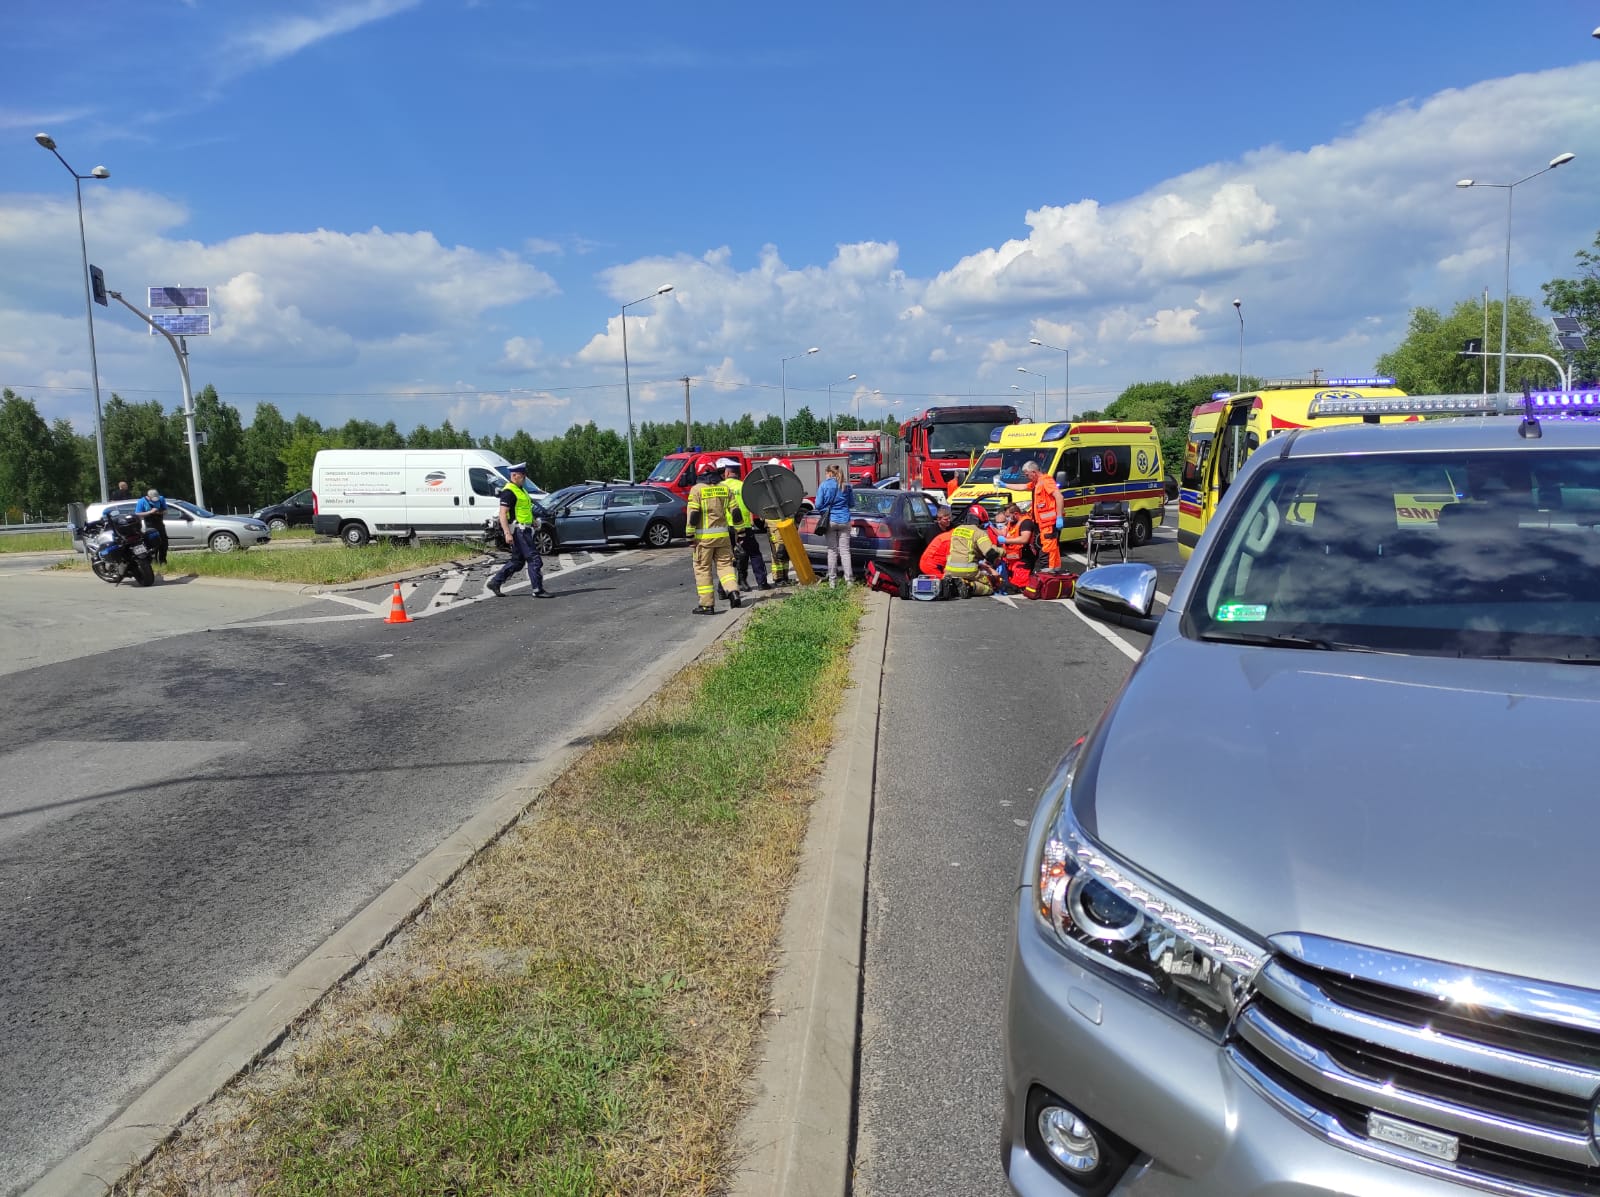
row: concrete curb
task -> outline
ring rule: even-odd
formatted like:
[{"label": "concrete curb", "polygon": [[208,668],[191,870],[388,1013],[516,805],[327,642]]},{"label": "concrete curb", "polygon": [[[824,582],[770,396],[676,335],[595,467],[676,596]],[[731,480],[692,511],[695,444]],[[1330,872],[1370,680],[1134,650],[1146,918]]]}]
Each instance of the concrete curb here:
[{"label": "concrete curb", "polygon": [[650,667],[628,689],[577,727],[569,738],[407,872],[279,981],[271,986],[127,1106],[89,1142],[24,1191],[23,1197],[100,1197],[133,1168],[144,1162],[189,1118],[237,1076],[278,1046],[293,1025],[338,983],[356,971],[414,918],[474,857],[520,820],[538,797],[598,737],[607,734],[655,694],[668,679],[738,628],[759,604],[751,604],[705,626]]},{"label": "concrete curb", "polygon": [[891,599],[871,593],[851,661],[851,688],[835,722],[835,741],[824,768],[820,792],[813,806],[799,873],[782,925],[782,965],[773,985],[772,1010],[752,1088],[753,1103],[740,1122],[734,1147],[740,1165],[731,1189],[732,1197],[843,1197],[849,1185],[868,854],[876,763],[878,714]]}]

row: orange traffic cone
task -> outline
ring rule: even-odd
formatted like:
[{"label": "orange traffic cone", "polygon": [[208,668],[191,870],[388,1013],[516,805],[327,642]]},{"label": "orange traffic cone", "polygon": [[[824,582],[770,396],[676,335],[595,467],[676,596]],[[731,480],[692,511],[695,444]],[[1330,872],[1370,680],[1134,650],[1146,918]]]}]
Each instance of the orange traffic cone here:
[{"label": "orange traffic cone", "polygon": [[390,624],[401,624],[414,622],[405,610],[400,583],[395,582],[390,609],[384,621]]}]

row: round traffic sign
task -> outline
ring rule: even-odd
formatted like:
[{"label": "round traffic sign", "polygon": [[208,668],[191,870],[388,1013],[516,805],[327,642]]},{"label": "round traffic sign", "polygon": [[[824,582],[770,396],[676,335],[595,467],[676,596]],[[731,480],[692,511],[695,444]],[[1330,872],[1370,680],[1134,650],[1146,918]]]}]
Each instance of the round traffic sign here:
[{"label": "round traffic sign", "polygon": [[742,495],[746,507],[756,516],[764,520],[793,519],[799,512],[805,500],[805,487],[795,472],[779,464],[763,463],[753,467],[744,479]]}]

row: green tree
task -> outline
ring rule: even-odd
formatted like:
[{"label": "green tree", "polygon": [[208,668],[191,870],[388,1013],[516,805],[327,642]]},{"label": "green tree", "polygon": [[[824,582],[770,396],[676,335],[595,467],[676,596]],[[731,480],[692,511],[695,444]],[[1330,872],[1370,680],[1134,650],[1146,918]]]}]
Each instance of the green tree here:
[{"label": "green tree", "polygon": [[1600,233],[1596,233],[1592,249],[1580,249],[1574,254],[1578,264],[1577,277],[1572,279],[1554,279],[1542,285],[1546,306],[1556,314],[1576,318],[1588,346],[1583,352],[1571,355],[1571,375],[1575,385],[1594,386],[1600,383]]},{"label": "green tree", "polygon": [[241,453],[241,468],[252,505],[259,507],[282,499],[289,493],[286,486],[285,465],[281,456],[293,436],[289,425],[273,403],[258,404],[250,424],[244,431],[244,440]]},{"label": "green tree", "polygon": [[[219,511],[228,511],[252,506],[252,491],[243,469],[245,435],[238,410],[221,400],[214,387],[208,384],[194,398],[197,430],[204,434],[204,442],[198,449],[202,483],[208,505]],[[186,420],[182,410],[174,410],[169,417],[173,433],[182,449],[183,494],[192,489],[192,468],[187,461]]]},{"label": "green tree", "polygon": [[77,481],[72,475],[62,476],[62,461],[56,436],[39,413],[33,401],[17,395],[7,387],[0,395],[0,506],[9,520],[45,515],[56,516],[65,506],[67,486]]},{"label": "green tree", "polygon": [[336,447],[331,436],[323,432],[295,431],[280,453],[280,459],[284,469],[284,487],[288,493],[310,487],[315,455],[322,449]]},{"label": "green tree", "polygon": [[103,411],[102,425],[104,433],[106,458],[111,482],[126,478],[137,493],[150,486],[158,487],[163,494],[191,498],[192,484],[186,449],[181,437],[167,418],[159,401],[130,404],[114,392]]},{"label": "green tree", "polygon": [[[1498,388],[1500,303],[1489,303],[1490,338],[1484,347],[1493,357],[1462,357],[1463,345],[1469,340],[1483,340],[1484,307],[1476,298],[1458,302],[1447,316],[1428,306],[1412,309],[1407,335],[1399,346],[1377,359],[1376,372],[1395,378],[1397,386],[1412,395],[1480,393],[1486,385],[1492,391]],[[1536,317],[1530,299],[1512,295],[1507,333],[1508,352],[1556,354],[1556,346],[1547,324]],[[1506,364],[1506,390],[1519,392],[1524,380],[1537,389],[1560,385],[1553,365],[1536,359],[1509,358]]]}]

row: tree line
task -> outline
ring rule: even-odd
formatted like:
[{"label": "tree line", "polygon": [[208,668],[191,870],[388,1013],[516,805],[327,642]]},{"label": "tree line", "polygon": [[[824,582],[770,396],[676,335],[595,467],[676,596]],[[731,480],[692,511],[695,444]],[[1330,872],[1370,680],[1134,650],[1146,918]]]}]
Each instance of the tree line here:
[{"label": "tree line", "polygon": [[[202,482],[209,504],[224,510],[260,507],[309,485],[315,452],[324,448],[414,448],[483,447],[528,464],[531,479],[550,490],[584,480],[627,477],[627,447],[623,434],[588,423],[575,424],[559,437],[535,438],[522,430],[507,436],[477,437],[446,422],[402,433],[396,424],[353,419],[330,427],[303,413],[286,419],[272,403],[259,404],[249,425],[208,385],[195,398],[197,427],[207,438],[200,452]],[[93,499],[99,492],[94,437],[77,433],[66,419],[45,422],[34,402],[7,389],[0,393],[0,508],[11,522],[29,517],[59,519],[69,502]],[[1501,302],[1467,298],[1445,313],[1430,307],[1414,308],[1402,344],[1378,358],[1374,368],[1410,394],[1469,393],[1498,388]],[[192,487],[182,411],[166,411],[158,400],[132,404],[113,393],[102,414],[109,481],[128,480],[137,493],[152,485],[171,496],[189,497]],[[1581,352],[1564,353],[1527,298],[1511,296],[1506,333],[1508,352],[1566,359],[1575,386],[1593,387],[1600,376],[1600,237],[1598,232],[1591,247],[1576,252],[1577,276],[1541,285],[1549,310],[1576,318],[1588,344]],[[1147,421],[1157,426],[1168,471],[1181,462],[1190,412],[1215,392],[1237,389],[1236,374],[1199,374],[1183,382],[1157,381],[1130,384],[1105,410],[1080,413],[1079,420],[1101,417]],[[689,442],[713,451],[744,444],[777,444],[782,438],[781,420],[746,416],[694,425]],[[646,422],[635,429],[635,473],[643,478],[661,456],[685,445],[683,424]],[[1537,358],[1511,358],[1506,373],[1508,389],[1553,387],[1559,382],[1554,368]],[[828,424],[803,406],[787,422],[793,444],[826,443]],[[834,429],[881,428],[893,434],[896,420],[862,421],[846,414],[833,419]],[[1464,356],[1463,345],[1482,340],[1485,356]],[[1260,378],[1245,377],[1245,388],[1261,386]]]},{"label": "tree line", "polygon": [[[301,413],[287,419],[273,403],[258,404],[250,424],[208,384],[195,396],[196,428],[205,435],[199,453],[202,486],[209,506],[224,511],[258,508],[309,486],[315,454],[322,449],[485,448],[528,466],[531,479],[549,490],[590,479],[617,479],[629,476],[625,434],[587,422],[574,424],[562,435],[540,439],[520,430],[510,435],[477,436],[446,421],[435,427],[423,423],[405,433],[394,423],[355,419],[329,426]],[[62,518],[70,501],[91,502],[100,495],[94,436],[77,433],[65,418],[46,423],[34,401],[5,388],[0,394],[0,507],[8,521]],[[133,404],[115,393],[103,407],[102,420],[109,485],[125,479],[137,494],[152,486],[168,496],[193,499],[192,474],[181,407],[167,411],[157,399]],[[744,415],[730,421],[694,422],[692,443],[710,451],[755,444],[777,444],[782,438],[781,418]],[[635,475],[644,478],[661,457],[685,445],[684,424],[645,422],[635,427]],[[791,444],[825,444],[828,424],[803,406],[787,421]],[[895,420],[870,421],[846,415],[833,418],[834,429],[897,428]]]}]

